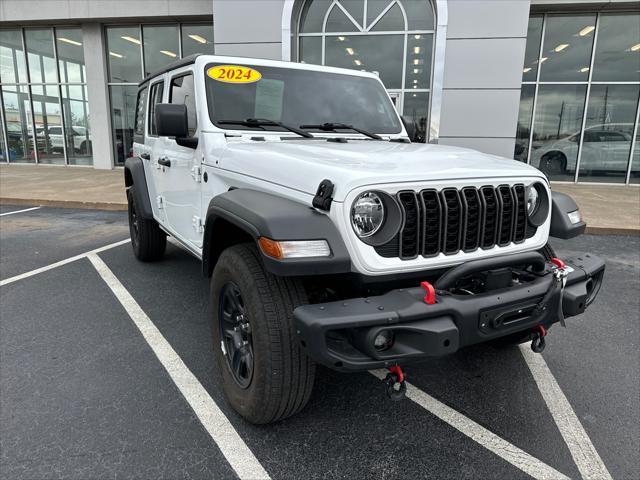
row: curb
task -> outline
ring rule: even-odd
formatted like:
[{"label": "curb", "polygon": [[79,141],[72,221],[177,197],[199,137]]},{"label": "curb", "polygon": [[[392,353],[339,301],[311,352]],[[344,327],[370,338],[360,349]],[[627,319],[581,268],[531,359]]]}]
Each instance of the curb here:
[{"label": "curb", "polygon": [[[32,199],[16,198],[0,197],[0,204],[33,206],[34,205],[64,208],[90,209],[112,211],[127,211],[127,204],[125,203],[66,201],[66,200]],[[587,225],[585,234],[596,235],[640,236],[640,228],[603,227]]]},{"label": "curb", "polygon": [[11,205],[18,205],[33,206],[33,205],[65,208],[90,209],[112,211],[127,211],[127,203],[103,202],[88,202],[61,200],[39,199],[9,198],[7,197],[0,197],[0,204]]}]

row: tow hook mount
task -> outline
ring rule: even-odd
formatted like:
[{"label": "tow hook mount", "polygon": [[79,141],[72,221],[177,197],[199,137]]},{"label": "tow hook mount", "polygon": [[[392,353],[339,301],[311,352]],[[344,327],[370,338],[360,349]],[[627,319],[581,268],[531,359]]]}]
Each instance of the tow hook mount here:
[{"label": "tow hook mount", "polygon": [[395,365],[388,368],[389,372],[384,380],[387,396],[394,401],[398,401],[404,398],[407,388],[404,373],[399,365]]}]

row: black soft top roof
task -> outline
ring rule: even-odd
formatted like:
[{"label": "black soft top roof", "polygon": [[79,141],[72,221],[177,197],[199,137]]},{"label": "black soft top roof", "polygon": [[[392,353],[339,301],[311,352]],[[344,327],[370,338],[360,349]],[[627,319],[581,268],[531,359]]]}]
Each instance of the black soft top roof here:
[{"label": "black soft top roof", "polygon": [[139,87],[150,81],[152,79],[157,76],[167,72],[187,65],[195,63],[196,58],[203,54],[197,53],[198,54],[193,54],[183,58],[170,63],[161,69],[154,72],[145,77],[138,85]]}]

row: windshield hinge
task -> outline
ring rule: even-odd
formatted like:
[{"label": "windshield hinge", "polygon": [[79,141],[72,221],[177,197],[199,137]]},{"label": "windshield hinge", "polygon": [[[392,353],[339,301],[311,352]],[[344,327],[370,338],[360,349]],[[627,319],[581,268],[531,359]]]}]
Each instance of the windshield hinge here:
[{"label": "windshield hinge", "polygon": [[200,165],[192,167],[191,171],[191,175],[193,179],[196,183],[200,183],[202,180],[202,169]]},{"label": "windshield hinge", "polygon": [[312,201],[312,206],[320,210],[329,211],[333,199],[332,196],[334,189],[334,185],[329,179],[324,179],[319,185],[315,196]]},{"label": "windshield hinge", "polygon": [[192,221],[192,225],[194,229],[197,233],[203,233],[204,229],[202,218],[198,216],[193,216]]}]

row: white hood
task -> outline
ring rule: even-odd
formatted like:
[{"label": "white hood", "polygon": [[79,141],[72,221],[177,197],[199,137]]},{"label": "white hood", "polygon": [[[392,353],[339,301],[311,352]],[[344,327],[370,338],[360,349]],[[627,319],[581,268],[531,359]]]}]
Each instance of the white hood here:
[{"label": "white hood", "polygon": [[330,142],[325,139],[309,140],[272,140],[267,137],[265,141],[231,140],[222,154],[220,168],[241,173],[251,172],[252,176],[313,195],[322,179],[330,179],[335,185],[334,200],[343,201],[348,192],[359,186],[404,182],[413,183],[436,180],[445,182],[451,180],[509,177],[538,177],[545,179],[544,175],[536,169],[520,162],[468,149],[441,145],[349,139],[347,143]]}]

